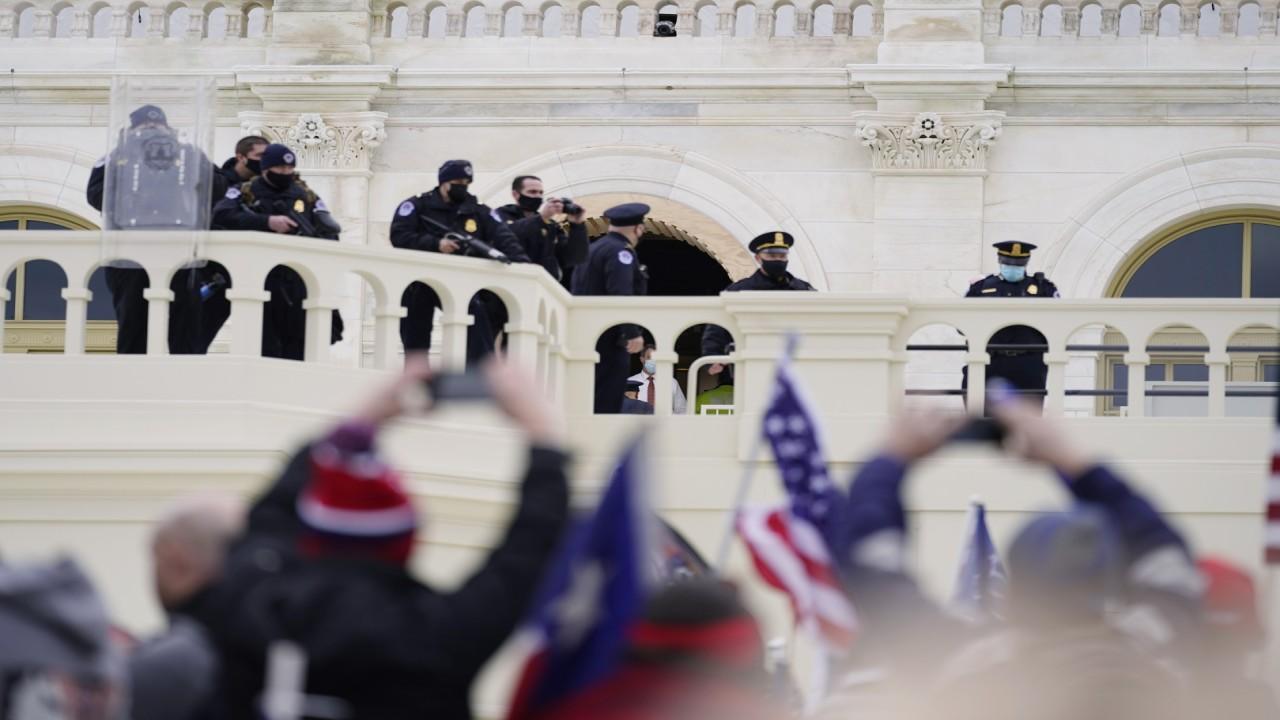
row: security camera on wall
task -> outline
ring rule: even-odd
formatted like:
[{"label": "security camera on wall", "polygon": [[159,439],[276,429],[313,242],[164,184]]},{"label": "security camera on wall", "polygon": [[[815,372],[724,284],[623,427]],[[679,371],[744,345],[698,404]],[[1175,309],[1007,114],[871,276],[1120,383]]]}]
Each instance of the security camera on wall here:
[{"label": "security camera on wall", "polygon": [[653,36],[658,37],[673,37],[677,36],[676,24],[678,16],[674,13],[659,13],[654,27]]}]

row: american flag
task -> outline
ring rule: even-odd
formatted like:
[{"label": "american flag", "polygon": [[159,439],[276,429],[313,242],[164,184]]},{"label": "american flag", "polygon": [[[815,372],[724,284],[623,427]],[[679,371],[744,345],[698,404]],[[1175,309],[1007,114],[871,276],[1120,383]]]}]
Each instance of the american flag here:
[{"label": "american flag", "polygon": [[754,563],[765,582],[789,595],[798,625],[816,633],[825,647],[832,649],[848,647],[857,629],[857,617],[835,573],[830,549],[842,496],[830,479],[819,440],[815,416],[801,393],[788,361],[784,358],[779,364],[773,399],[764,416],[764,436],[770,443],[789,501],[786,507],[740,511],[736,525],[751,554]]},{"label": "american flag", "polygon": [[1265,559],[1268,564],[1280,564],[1280,400],[1277,400],[1277,408],[1276,425],[1274,432],[1271,459],[1271,470],[1268,484],[1267,503],[1267,523],[1265,531]]},{"label": "american flag", "polygon": [[999,605],[1005,594],[1007,577],[986,522],[985,506],[974,498],[970,503],[966,526],[966,538],[949,608],[955,614],[972,622],[984,622],[998,617]]}]

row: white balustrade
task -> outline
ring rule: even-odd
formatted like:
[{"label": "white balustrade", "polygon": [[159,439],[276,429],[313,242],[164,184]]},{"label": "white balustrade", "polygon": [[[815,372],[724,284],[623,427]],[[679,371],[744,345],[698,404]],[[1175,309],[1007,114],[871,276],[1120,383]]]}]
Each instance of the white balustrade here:
[{"label": "white balustrade", "polygon": [[166,5],[155,0],[140,3],[135,0],[73,0],[2,0],[0,4],[0,38],[35,38],[74,41],[112,37],[178,38],[188,42],[240,37],[250,28],[245,10],[258,10],[262,16],[254,15],[251,37],[269,37],[271,26],[271,2],[255,0],[247,9],[233,3],[206,5]]}]

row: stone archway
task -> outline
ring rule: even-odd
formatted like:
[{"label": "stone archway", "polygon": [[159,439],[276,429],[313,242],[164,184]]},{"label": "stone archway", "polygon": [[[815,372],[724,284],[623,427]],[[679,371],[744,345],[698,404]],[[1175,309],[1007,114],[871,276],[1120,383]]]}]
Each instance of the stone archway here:
[{"label": "stone archway", "polygon": [[1056,252],[1048,261],[1046,273],[1058,280],[1064,297],[1102,298],[1115,274],[1123,269],[1127,258],[1152,237],[1199,215],[1228,210],[1280,209],[1280,148],[1258,144],[1225,147],[1189,153],[1170,158],[1128,175],[1099,194],[1095,200],[1073,215],[1070,225],[1054,246]]},{"label": "stone archway", "polygon": [[693,152],[670,146],[611,145],[575,148],[547,153],[510,167],[477,189],[476,195],[491,206],[510,203],[509,178],[519,175],[534,175],[542,178],[547,194],[585,200],[589,198],[625,198],[648,203],[657,210],[660,205],[671,213],[670,220],[705,244],[704,250],[717,259],[733,279],[743,277],[755,268],[745,245],[758,234],[778,228],[792,234],[797,242],[792,254],[793,271],[822,291],[829,285],[819,257],[802,224],[768,191],[733,168]]}]

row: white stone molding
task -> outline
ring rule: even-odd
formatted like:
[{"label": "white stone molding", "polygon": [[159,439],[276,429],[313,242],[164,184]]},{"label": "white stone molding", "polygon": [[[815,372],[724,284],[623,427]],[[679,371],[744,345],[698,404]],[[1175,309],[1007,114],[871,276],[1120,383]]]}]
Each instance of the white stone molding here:
[{"label": "white stone molding", "polygon": [[84,189],[87,185],[90,172],[97,158],[87,153],[66,146],[46,145],[0,144],[0,203],[27,204],[42,205],[74,214],[96,224],[100,216],[99,212],[87,204]]},{"label": "white stone molding", "polygon": [[1076,37],[1079,33],[1080,8],[1072,7],[1064,7],[1062,10],[1062,35],[1065,37]]},{"label": "white stone molding", "polygon": [[1273,145],[1251,144],[1210,149],[1175,156],[1133,173],[1099,192],[1093,201],[1071,214],[1069,225],[1054,244],[1046,268],[1047,275],[1064,280],[1058,285],[1065,298],[1102,298],[1111,279],[1128,257],[1156,234],[1196,216],[1227,209],[1257,209],[1280,210],[1280,149]]},{"label": "white stone molding", "polygon": [[246,112],[240,114],[242,133],[262,135],[274,142],[286,144],[298,155],[299,167],[311,170],[345,170],[368,171],[372,153],[386,138],[385,125],[386,113],[373,112],[341,113],[305,113],[299,114]]},{"label": "white stone molding", "polygon": [[645,196],[672,201],[690,209],[716,223],[735,240],[734,247],[708,246],[705,250],[727,267],[737,267],[742,259],[751,262],[746,246],[760,232],[777,228],[790,233],[797,239],[791,257],[798,274],[820,290],[828,290],[828,281],[815,246],[804,226],[778,198],[750,177],[731,167],[683,148],[652,145],[611,145],[581,147],[547,153],[485,176],[495,178],[482,184],[475,193],[484,202],[503,204],[509,201],[509,178],[526,174],[542,177],[548,193],[580,198],[594,195],[627,193],[644,202]]},{"label": "white stone molding", "polygon": [[1101,15],[1100,29],[1099,34],[1104,37],[1117,35],[1119,27],[1119,10],[1114,8],[1103,8]]},{"label": "white stone molding", "polygon": [[866,112],[855,114],[860,142],[872,151],[872,167],[878,171],[985,171],[988,149],[1000,135],[1004,112],[953,113],[943,114],[928,112],[914,114]]}]

